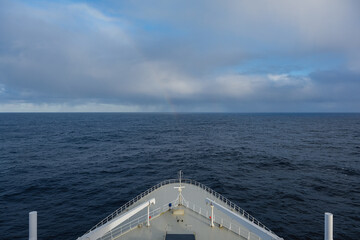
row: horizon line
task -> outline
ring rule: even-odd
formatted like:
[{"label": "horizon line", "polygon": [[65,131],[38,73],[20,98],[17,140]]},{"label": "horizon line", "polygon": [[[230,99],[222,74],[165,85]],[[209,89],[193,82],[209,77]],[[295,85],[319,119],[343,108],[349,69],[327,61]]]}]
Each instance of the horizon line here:
[{"label": "horizon line", "polygon": [[359,112],[351,111],[338,112],[316,111],[311,112],[313,111],[304,112],[306,111],[292,112],[288,111],[280,112],[275,111],[263,112],[246,112],[224,111],[217,111],[210,112],[212,111],[187,111],[189,112],[184,111],[180,112],[162,111],[128,111],[130,112],[122,111],[47,111],[49,112],[41,111],[14,111],[12,112],[0,112],[0,114],[23,113],[27,114],[36,113],[91,113],[118,113],[135,114],[139,113],[144,114],[360,114],[360,110]]}]

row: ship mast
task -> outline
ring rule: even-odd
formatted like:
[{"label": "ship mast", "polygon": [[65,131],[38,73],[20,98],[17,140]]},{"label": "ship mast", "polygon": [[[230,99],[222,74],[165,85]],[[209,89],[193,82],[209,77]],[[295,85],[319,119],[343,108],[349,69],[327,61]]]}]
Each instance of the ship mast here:
[{"label": "ship mast", "polygon": [[180,170],[178,174],[179,176],[179,187],[175,187],[173,188],[177,188],[179,193],[178,197],[179,199],[179,205],[182,205],[182,193],[181,193],[183,188],[184,188],[186,187],[181,185],[182,181],[182,178],[183,172]]}]

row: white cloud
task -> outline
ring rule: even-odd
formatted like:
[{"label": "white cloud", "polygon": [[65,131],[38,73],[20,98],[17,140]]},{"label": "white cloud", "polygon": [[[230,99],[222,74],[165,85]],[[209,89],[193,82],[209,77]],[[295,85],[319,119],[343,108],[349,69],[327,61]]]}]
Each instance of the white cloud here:
[{"label": "white cloud", "polygon": [[104,14],[96,9],[84,3],[79,3],[75,4],[71,4],[67,6],[68,8],[78,14],[86,14],[93,18],[104,21],[109,22],[115,21],[118,19],[110,17],[109,17]]},{"label": "white cloud", "polygon": [[297,77],[291,76],[288,74],[268,74],[267,77],[268,79],[276,84],[276,86],[302,86],[311,84],[311,79],[308,77]]},{"label": "white cloud", "polygon": [[0,112],[140,112],[138,111],[145,112],[154,112],[162,110],[154,106],[147,106],[129,105],[115,104],[95,103],[77,104],[73,105],[67,104],[52,104],[44,103],[38,104],[22,102],[14,102],[10,103],[0,103]]},{"label": "white cloud", "polygon": [[252,75],[231,74],[222,76],[215,79],[214,83],[211,87],[211,94],[223,98],[230,98],[251,101],[251,100],[278,101],[282,99],[293,101],[305,100],[313,97],[315,93],[315,88],[309,77],[296,77],[283,74],[277,75],[273,74],[263,75]]},{"label": "white cloud", "polygon": [[226,76],[221,76],[215,79],[215,83],[212,90],[214,95],[231,97],[241,99],[254,96],[257,91],[261,89],[264,82],[264,78],[260,76],[228,75],[224,75]]},{"label": "white cloud", "polygon": [[[357,2],[344,0],[294,1],[243,1],[227,0],[220,3],[216,1],[201,1],[197,4],[182,1],[177,4],[170,2],[145,2],[131,11],[112,7],[110,15],[88,4],[55,3],[51,2],[43,5],[28,5],[23,2],[0,3],[0,77],[1,110],[14,108],[24,111],[29,108],[35,111],[79,111],[92,109],[96,111],[139,111],[168,109],[164,106],[170,99],[176,104],[191,103],[197,109],[196,103],[220,102],[224,105],[238,101],[253,101],[270,103],[310,101],[319,96],[325,101],[332,96],[325,91],[324,82],[314,80],[311,76],[293,76],[288,69],[284,70],[283,63],[274,61],[273,65],[265,71],[237,73],[237,68],[250,60],[254,61],[284,57],[289,60],[306,58],[310,55],[320,53],[335,53],[345,57],[347,70],[359,72],[360,46],[360,31],[356,23],[360,20]],[[326,88],[336,92],[335,83],[327,84]],[[11,91],[11,98],[20,101],[15,103],[6,98]],[[340,93],[348,92],[350,87],[344,86]],[[122,11],[121,18],[116,15],[116,10]],[[291,66],[296,70],[302,70],[300,66]]]},{"label": "white cloud", "polygon": [[195,94],[200,91],[200,83],[196,81],[196,79],[191,78],[180,72],[172,65],[166,62],[162,62],[148,61],[150,62],[145,62],[138,66],[137,65],[136,71],[139,71],[139,74],[134,78],[138,80],[138,83],[130,87],[134,91],[138,90],[139,92],[150,95],[154,95],[163,94],[170,95],[176,97],[186,96]]},{"label": "white cloud", "polygon": [[5,86],[1,84],[0,85],[0,95],[4,93],[5,93]]}]

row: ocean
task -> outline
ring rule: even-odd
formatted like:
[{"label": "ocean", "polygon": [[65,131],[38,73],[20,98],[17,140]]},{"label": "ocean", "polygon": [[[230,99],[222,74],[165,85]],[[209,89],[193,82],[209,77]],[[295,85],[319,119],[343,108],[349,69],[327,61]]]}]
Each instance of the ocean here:
[{"label": "ocean", "polygon": [[184,173],[184,177],[198,181],[220,193],[247,211],[284,239],[323,239],[324,225],[324,212],[334,213],[334,239],[357,239],[360,235],[360,114],[283,114],[183,113],[1,113],[0,121],[0,239],[28,239],[28,212],[38,210],[38,239],[75,240],[103,218],[143,191],[166,179],[177,178],[177,172],[181,169]]}]

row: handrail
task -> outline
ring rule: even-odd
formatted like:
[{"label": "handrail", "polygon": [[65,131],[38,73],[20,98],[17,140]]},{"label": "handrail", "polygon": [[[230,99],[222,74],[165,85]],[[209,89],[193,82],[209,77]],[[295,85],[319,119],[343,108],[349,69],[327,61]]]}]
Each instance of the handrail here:
[{"label": "handrail", "polygon": [[161,182],[154,186],[148,189],[142,193],[138,195],[132,199],[116,210],[111,214],[106,217],[101,221],[91,228],[86,234],[105,224],[113,219],[118,216],[125,210],[150,193],[159,188],[165,185],[175,183],[179,180],[177,179],[170,179]]},{"label": "handrail", "polygon": [[184,179],[182,182],[194,185],[200,187],[214,196],[219,200],[220,200],[224,203],[229,207],[239,213],[244,217],[248,219],[248,220],[270,232],[273,233],[272,231],[258,220],[243,209],[238,206],[229,200],[225,197],[205,185],[194,180],[188,179]]},{"label": "handrail", "polygon": [[[189,184],[200,187],[207,192],[211,194],[219,200],[226,204],[229,208],[237,212],[250,221],[262,228],[272,233],[274,233],[271,230],[247,212],[223,196],[205,185],[194,180],[188,179],[182,179],[181,182],[184,183]],[[161,182],[148,189],[134,198],[129,201],[109,215],[102,220],[85,233],[86,234],[105,224],[121,214],[121,213],[134,204],[152,192],[156,190],[165,185],[176,183],[179,183],[179,179],[169,179]]]},{"label": "handrail", "polygon": [[[242,227],[236,223],[234,223],[230,220],[228,221],[225,219],[214,215],[213,217],[214,219],[214,223],[216,223],[220,226],[224,227],[238,235],[248,239],[250,239],[250,235],[254,236],[255,235],[258,240],[262,239],[254,233],[250,232],[250,231],[243,227]],[[185,202],[184,206],[188,208],[188,209],[201,215],[207,219],[209,219],[209,214],[208,210],[204,209],[202,209],[199,205],[199,208],[196,204],[186,200],[187,199],[181,199]],[[220,218],[220,222],[219,219],[219,217]],[[246,234],[243,233],[245,232]]]},{"label": "handrail", "polygon": [[[124,224],[122,224],[111,230],[105,235],[98,239],[103,240],[111,240],[119,238],[119,237],[132,229],[138,227],[141,223],[141,225],[146,223],[147,221],[147,214],[145,214],[131,221]],[[161,207],[159,207],[149,212],[151,219],[152,220],[158,217],[162,213],[167,211],[171,209],[168,204],[166,204]],[[177,199],[171,202],[174,206],[177,206],[178,198]]]}]

